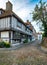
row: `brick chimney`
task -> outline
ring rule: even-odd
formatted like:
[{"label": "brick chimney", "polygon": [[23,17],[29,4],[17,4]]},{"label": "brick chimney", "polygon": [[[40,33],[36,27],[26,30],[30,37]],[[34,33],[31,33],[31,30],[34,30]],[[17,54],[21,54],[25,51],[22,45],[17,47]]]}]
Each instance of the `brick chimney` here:
[{"label": "brick chimney", "polygon": [[8,10],[12,11],[12,4],[9,0],[6,4],[6,10]]},{"label": "brick chimney", "polygon": [[26,21],[29,22],[29,20]]},{"label": "brick chimney", "polygon": [[31,23],[28,19],[27,22],[30,26],[31,24]]}]

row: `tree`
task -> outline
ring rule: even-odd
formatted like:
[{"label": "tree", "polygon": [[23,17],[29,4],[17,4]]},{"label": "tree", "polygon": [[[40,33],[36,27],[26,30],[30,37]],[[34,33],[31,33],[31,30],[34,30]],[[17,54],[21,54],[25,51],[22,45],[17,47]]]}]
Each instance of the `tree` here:
[{"label": "tree", "polygon": [[36,4],[35,8],[33,12],[33,20],[39,22],[41,22],[43,27],[44,27],[43,32],[44,30],[44,37],[47,37],[47,6],[46,2],[42,2],[42,0],[40,0],[39,4]]}]

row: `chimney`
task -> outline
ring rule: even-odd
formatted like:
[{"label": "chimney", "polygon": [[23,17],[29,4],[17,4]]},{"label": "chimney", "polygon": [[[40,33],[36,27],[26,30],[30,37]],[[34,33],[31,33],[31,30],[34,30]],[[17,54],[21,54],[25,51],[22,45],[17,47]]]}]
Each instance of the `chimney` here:
[{"label": "chimney", "polygon": [[12,4],[9,0],[6,4],[6,10],[8,10],[12,11]]},{"label": "chimney", "polygon": [[27,19],[27,23],[31,24],[32,23],[28,20]]},{"label": "chimney", "polygon": [[29,20],[26,21],[29,22]]}]

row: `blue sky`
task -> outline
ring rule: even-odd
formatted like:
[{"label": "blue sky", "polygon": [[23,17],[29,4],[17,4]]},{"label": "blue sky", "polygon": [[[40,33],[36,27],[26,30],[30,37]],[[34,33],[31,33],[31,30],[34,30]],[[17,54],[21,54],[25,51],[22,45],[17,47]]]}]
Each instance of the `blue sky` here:
[{"label": "blue sky", "polygon": [[[33,25],[37,32],[39,31],[39,26],[36,25],[36,22],[33,22],[32,19],[32,14],[29,13],[33,13],[32,12],[34,9],[35,5],[39,3],[40,0],[9,0],[10,1],[13,5],[13,10],[25,23],[28,18],[29,20]],[[6,5],[6,3],[8,0],[4,0],[0,0],[0,8],[1,8],[5,9]],[[46,2],[47,2],[47,0],[41,0]]]}]

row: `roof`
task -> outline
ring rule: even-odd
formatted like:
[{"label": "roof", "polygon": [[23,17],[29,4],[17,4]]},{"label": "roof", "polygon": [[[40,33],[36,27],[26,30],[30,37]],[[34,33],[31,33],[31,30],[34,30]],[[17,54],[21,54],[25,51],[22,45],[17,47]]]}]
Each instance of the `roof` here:
[{"label": "roof", "polygon": [[43,33],[40,32],[36,33],[41,35]]},{"label": "roof", "polygon": [[18,16],[12,11],[8,10],[4,10],[6,11],[4,13],[0,15],[0,19],[11,16],[14,16],[16,18],[22,23],[26,26],[22,19]]},{"label": "roof", "polygon": [[5,11],[4,13],[0,15],[0,19],[3,18],[4,18],[12,14],[13,13],[9,11]]},{"label": "roof", "polygon": [[5,12],[5,10],[1,8],[0,9],[1,10]]},{"label": "roof", "polygon": [[28,21],[24,23],[28,26],[31,26],[29,27],[32,31],[33,30],[33,26],[32,26],[31,22]]},{"label": "roof", "polygon": [[25,22],[26,25],[31,25],[31,23],[29,22]]}]

